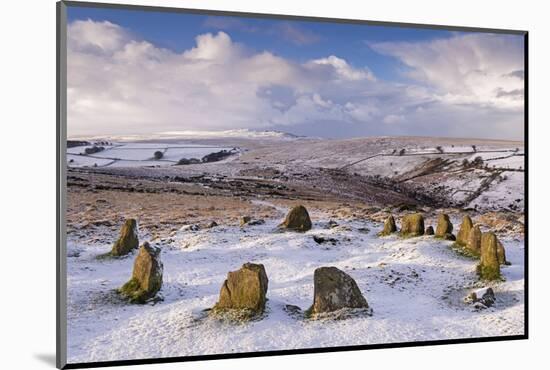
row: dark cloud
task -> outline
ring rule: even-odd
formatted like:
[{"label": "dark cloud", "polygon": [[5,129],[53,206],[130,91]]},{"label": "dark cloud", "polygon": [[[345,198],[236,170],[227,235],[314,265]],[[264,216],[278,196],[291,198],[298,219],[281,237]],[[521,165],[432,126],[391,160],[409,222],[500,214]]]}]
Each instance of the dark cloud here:
[{"label": "dark cloud", "polygon": [[496,96],[498,98],[505,97],[509,97],[517,99],[523,99],[524,95],[524,89],[515,89],[510,91],[506,91],[502,89],[497,89]]},{"label": "dark cloud", "polygon": [[519,79],[524,80],[524,70],[517,70],[515,71],[514,71],[504,75],[504,76],[509,77],[515,77]]}]

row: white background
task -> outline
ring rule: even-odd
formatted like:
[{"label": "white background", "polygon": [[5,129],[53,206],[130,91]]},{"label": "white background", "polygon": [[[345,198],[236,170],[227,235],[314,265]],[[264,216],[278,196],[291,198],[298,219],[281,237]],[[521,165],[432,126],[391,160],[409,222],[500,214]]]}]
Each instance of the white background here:
[{"label": "white background", "polygon": [[[55,0],[11,0],[2,3],[0,29],[0,87],[2,92],[0,108],[1,151],[0,254],[0,305],[1,367],[5,369],[21,368],[28,369],[53,368],[55,355],[55,125]],[[346,367],[427,369],[508,368],[542,367],[549,340],[549,273],[550,246],[545,237],[548,233],[548,184],[549,97],[546,90],[550,82],[548,73],[550,62],[548,14],[543,1],[433,0],[369,1],[239,0],[199,0],[146,1],[126,0],[135,4],[287,14],[497,28],[523,29],[530,31],[529,89],[530,101],[529,163],[530,171],[529,201],[530,211],[529,240],[530,260],[530,340],[522,341],[376,350],[352,352],[140,366],[139,369],[272,369],[291,368],[342,369]]]}]

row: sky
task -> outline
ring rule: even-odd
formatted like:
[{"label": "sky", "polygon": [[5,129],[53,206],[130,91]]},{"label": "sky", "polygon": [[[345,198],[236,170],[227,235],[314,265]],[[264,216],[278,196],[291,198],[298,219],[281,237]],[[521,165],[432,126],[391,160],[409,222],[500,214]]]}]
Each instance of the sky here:
[{"label": "sky", "polygon": [[255,130],[277,130],[299,135],[333,138],[404,135],[415,136],[466,137],[524,140],[524,36],[398,27],[304,21],[76,7],[68,7],[67,54],[68,136],[141,135],[179,131],[250,129]]}]

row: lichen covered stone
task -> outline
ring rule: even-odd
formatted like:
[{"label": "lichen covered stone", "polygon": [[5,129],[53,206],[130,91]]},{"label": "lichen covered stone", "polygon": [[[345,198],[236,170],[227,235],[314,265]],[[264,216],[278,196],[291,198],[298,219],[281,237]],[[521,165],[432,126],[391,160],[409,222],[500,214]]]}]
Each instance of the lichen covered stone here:
[{"label": "lichen covered stone", "polygon": [[438,217],[437,226],[435,232],[435,236],[439,238],[444,238],[448,240],[449,236],[447,235],[452,234],[453,228],[453,226],[448,215],[446,214],[440,214]]},{"label": "lichen covered stone", "polygon": [[243,316],[250,317],[259,315],[264,312],[266,303],[266,295],[268,287],[268,278],[263,264],[245,263],[239,270],[235,271],[229,272],[221,288],[218,302],[215,305],[212,310],[215,313],[221,313],[236,310],[242,312]]},{"label": "lichen covered stone", "polygon": [[490,232],[482,233],[481,240],[481,252],[480,263],[478,267],[478,272],[481,279],[488,280],[497,280],[501,278],[500,271],[500,266],[497,249],[498,249],[498,242],[497,238],[494,233]]},{"label": "lichen covered stone", "polygon": [[498,260],[500,265],[506,265],[510,264],[506,259],[505,249],[502,243],[497,238],[497,254]]},{"label": "lichen covered stone", "polygon": [[413,236],[419,236],[424,235],[424,220],[423,215],[419,213],[412,214],[406,215],[402,218],[401,227],[401,235],[406,237]]},{"label": "lichen covered stone", "polygon": [[471,253],[476,256],[479,256],[481,253],[481,243],[482,233],[478,225],[476,225],[470,229],[466,245],[466,249]]},{"label": "lichen covered stone", "polygon": [[335,267],[320,267],[315,270],[314,275],[314,299],[313,304],[307,311],[308,317],[314,317],[319,314],[328,313],[344,309],[365,309],[369,308],[368,304],[361,292],[354,279],[344,272]]},{"label": "lichen covered stone", "polygon": [[121,228],[119,237],[114,244],[110,253],[111,256],[120,256],[127,255],[130,251],[139,247],[139,243],[137,231],[137,221],[134,219],[127,219]]},{"label": "lichen covered stone", "polygon": [[240,222],[240,226],[242,227],[246,225],[251,221],[251,217],[249,216],[243,216],[242,218],[241,216]]},{"label": "lichen covered stone", "polygon": [[471,216],[465,215],[462,220],[462,222],[458,233],[456,237],[456,243],[461,246],[465,246],[467,245],[470,232],[473,227],[473,223],[470,217]]},{"label": "lichen covered stone", "polygon": [[379,236],[385,236],[390,235],[396,232],[397,228],[394,217],[391,215],[385,219],[383,230],[379,233]]},{"label": "lichen covered stone", "polygon": [[139,249],[138,253],[135,260],[131,279],[119,289],[119,293],[133,303],[144,303],[150,299],[155,297],[157,293],[161,288],[163,275],[163,265],[160,259],[160,249],[155,247],[150,246],[146,241]]},{"label": "lichen covered stone", "polygon": [[299,205],[292,208],[287,215],[285,219],[281,225],[279,225],[281,228],[296,231],[306,232],[312,228],[312,225],[309,214],[306,208],[301,205]]}]

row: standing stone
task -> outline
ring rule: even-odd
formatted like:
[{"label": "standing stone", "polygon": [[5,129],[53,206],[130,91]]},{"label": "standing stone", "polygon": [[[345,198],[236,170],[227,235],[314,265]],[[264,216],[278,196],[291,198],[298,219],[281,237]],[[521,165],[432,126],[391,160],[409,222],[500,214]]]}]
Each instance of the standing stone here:
[{"label": "standing stone", "polygon": [[287,215],[280,227],[296,231],[300,231],[304,232],[311,229],[312,225],[307,209],[303,205],[299,205],[292,208]]},{"label": "standing stone", "polygon": [[466,248],[475,255],[477,256],[481,254],[481,243],[482,233],[478,225],[477,225],[470,229],[470,232],[467,241]]},{"label": "standing stone", "polygon": [[160,289],[162,285],[163,269],[163,265],[160,259],[160,248],[150,246],[146,241],[140,248],[135,260],[131,279],[119,289],[119,292],[133,303],[144,303],[155,296]]},{"label": "standing stone", "polygon": [[424,220],[422,214],[418,213],[406,215],[402,218],[401,233],[402,236],[419,236],[424,234]]},{"label": "standing stone", "polygon": [[506,265],[510,263],[508,261],[507,263],[505,251],[503,244],[497,238],[497,254],[499,262],[502,265]]},{"label": "standing stone", "polygon": [[457,235],[456,240],[457,244],[461,245],[462,246],[466,246],[468,242],[470,231],[473,227],[473,224],[471,219],[470,216],[466,215],[463,218],[459,231]]},{"label": "standing stone", "polygon": [[398,230],[397,229],[394,217],[392,215],[388,216],[384,223],[384,225],[383,229],[379,234],[379,236],[386,236],[396,232]]},{"label": "standing stone", "polygon": [[246,225],[251,221],[251,217],[249,216],[243,216],[242,218],[241,216],[240,222],[240,226],[242,227]]},{"label": "standing stone", "polygon": [[367,301],[363,296],[356,283],[349,275],[335,267],[320,267],[315,270],[314,275],[314,303],[308,311],[308,315],[314,315],[322,313],[327,313],[346,308],[354,309],[365,308],[369,308]]},{"label": "standing stone", "polygon": [[498,242],[497,238],[494,233],[490,232],[482,233],[481,242],[481,259],[480,263],[478,267],[478,271],[481,278],[487,280],[496,280],[500,278],[500,266],[499,262],[497,248],[498,250]]},{"label": "standing stone", "polygon": [[433,226],[432,227],[431,225],[427,227],[425,231],[425,235],[434,235],[434,231]]},{"label": "standing stone", "polygon": [[435,233],[435,236],[439,238],[449,238],[449,234],[453,235],[452,234],[453,226],[448,215],[446,214],[440,214],[438,217],[437,225]]},{"label": "standing stone", "polygon": [[240,227],[251,226],[261,225],[265,223],[266,222],[262,219],[257,219],[255,220],[248,216],[243,216],[240,221]]},{"label": "standing stone", "polygon": [[248,317],[256,316],[264,312],[266,301],[266,295],[268,287],[268,279],[263,264],[245,263],[240,270],[229,272],[221,288],[218,302],[214,306],[213,311],[216,312],[231,310],[237,310],[241,311]]},{"label": "standing stone", "polygon": [[130,251],[139,247],[139,243],[137,231],[137,223],[135,219],[127,219],[121,228],[120,235],[118,239],[113,246],[111,252],[111,256],[122,256],[128,254]]}]

